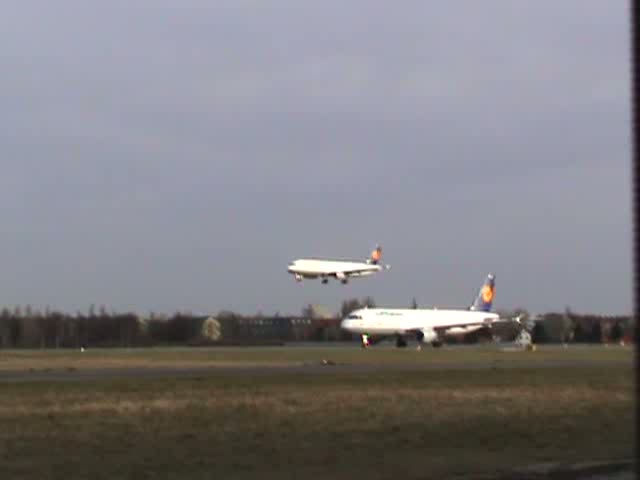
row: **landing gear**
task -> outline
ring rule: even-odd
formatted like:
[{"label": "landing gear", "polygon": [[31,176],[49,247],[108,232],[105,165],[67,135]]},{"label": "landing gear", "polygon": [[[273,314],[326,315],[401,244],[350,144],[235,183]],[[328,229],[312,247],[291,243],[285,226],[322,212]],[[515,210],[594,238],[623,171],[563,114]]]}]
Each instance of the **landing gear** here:
[{"label": "landing gear", "polygon": [[321,281],[322,284],[326,284],[328,283],[328,279],[327,278],[323,278]]},{"label": "landing gear", "polygon": [[348,283],[348,280],[345,278],[346,279],[342,279],[341,282],[344,286],[345,285]]},{"label": "landing gear", "polygon": [[298,282],[302,282],[303,278],[300,274],[295,274],[295,280]]},{"label": "landing gear", "polygon": [[371,345],[370,344],[369,338],[367,334],[362,334],[361,336],[362,348],[367,348]]},{"label": "landing gear", "polygon": [[440,348],[442,346],[442,342],[440,341],[433,341],[432,344],[433,347],[436,348]]},{"label": "landing gear", "polygon": [[403,348],[407,347],[407,342],[401,337],[397,337],[396,342],[396,347],[399,348]]}]

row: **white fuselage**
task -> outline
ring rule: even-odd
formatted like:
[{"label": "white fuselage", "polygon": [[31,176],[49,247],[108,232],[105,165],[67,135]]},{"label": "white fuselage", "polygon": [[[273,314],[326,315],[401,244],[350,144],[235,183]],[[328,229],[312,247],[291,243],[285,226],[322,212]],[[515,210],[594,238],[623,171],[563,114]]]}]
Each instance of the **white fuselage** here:
[{"label": "white fuselage", "polygon": [[424,331],[429,330],[440,332],[444,335],[450,335],[465,334],[491,324],[499,319],[498,315],[492,312],[448,309],[400,309],[364,308],[353,312],[342,320],[341,327],[349,332],[374,336],[403,335],[420,330]]},{"label": "white fuselage", "polygon": [[343,275],[353,277],[370,275],[383,269],[381,265],[362,262],[357,262],[333,260],[307,259],[299,259],[290,263],[287,272],[309,278],[313,278],[331,276],[345,274]]}]

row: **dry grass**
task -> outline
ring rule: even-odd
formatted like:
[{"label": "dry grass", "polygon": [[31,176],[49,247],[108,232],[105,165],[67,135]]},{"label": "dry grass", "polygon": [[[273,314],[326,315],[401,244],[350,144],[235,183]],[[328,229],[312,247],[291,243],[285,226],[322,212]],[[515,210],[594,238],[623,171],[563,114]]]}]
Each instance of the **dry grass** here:
[{"label": "dry grass", "polygon": [[192,392],[162,392],[149,398],[145,395],[130,395],[116,396],[99,392],[84,394],[61,394],[53,392],[46,393],[30,402],[20,397],[6,396],[0,399],[0,418],[15,418],[22,416],[89,413],[131,415],[142,413],[177,414],[194,407],[219,411],[240,408],[264,413],[274,417],[285,417],[293,415],[322,415],[329,411],[336,411],[348,405],[350,410],[367,411],[373,407],[383,415],[404,415],[408,409],[418,415],[429,413],[432,418],[444,418],[457,415],[460,409],[492,411],[497,414],[510,415],[518,411],[532,413],[559,413],[583,404],[592,407],[605,407],[613,403],[630,403],[633,398],[629,390],[606,391],[584,385],[565,387],[556,387],[548,391],[536,387],[524,386],[501,388],[494,387],[417,389],[404,387],[389,389],[379,385],[361,390],[350,388],[335,388],[330,391],[282,389],[265,392],[237,392],[229,395],[219,390]]},{"label": "dry grass", "polygon": [[351,478],[362,475],[372,479],[401,475],[405,478],[433,478],[493,470],[511,465],[561,459],[593,459],[631,455],[633,427],[633,388],[630,368],[587,368],[571,369],[403,372],[349,375],[339,374],[310,377],[286,375],[235,378],[227,376],[192,379],[157,379],[71,383],[4,384],[0,402],[0,470],[5,469],[1,478],[168,478],[172,479],[231,478]]}]

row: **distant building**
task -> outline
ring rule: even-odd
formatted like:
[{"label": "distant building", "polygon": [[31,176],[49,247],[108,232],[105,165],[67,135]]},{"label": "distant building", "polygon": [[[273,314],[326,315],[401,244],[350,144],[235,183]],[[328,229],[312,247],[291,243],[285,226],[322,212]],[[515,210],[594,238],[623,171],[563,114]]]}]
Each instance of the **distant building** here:
[{"label": "distant building", "polygon": [[320,305],[311,305],[311,319],[331,319],[336,317],[336,314],[329,309],[328,307]]},{"label": "distant building", "polygon": [[291,335],[290,339],[293,341],[305,341],[310,339],[312,335],[313,331],[313,327],[311,318],[305,318],[300,317],[296,318],[291,318],[290,321],[291,331]]}]

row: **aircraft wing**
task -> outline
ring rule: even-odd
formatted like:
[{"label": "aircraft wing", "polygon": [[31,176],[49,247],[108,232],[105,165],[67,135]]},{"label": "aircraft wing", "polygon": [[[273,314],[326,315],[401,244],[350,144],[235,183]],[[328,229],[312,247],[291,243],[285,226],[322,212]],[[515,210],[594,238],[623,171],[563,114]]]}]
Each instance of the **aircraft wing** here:
[{"label": "aircraft wing", "polygon": [[512,318],[507,318],[490,321],[486,320],[482,323],[472,324],[466,324],[439,326],[433,327],[433,331],[442,337],[452,335],[463,335],[484,329],[490,330],[494,325],[499,324],[517,323],[520,324],[520,317],[516,317]]},{"label": "aircraft wing", "polygon": [[370,267],[368,268],[351,268],[348,267],[344,268],[339,268],[328,270],[325,274],[334,276],[341,279],[350,276],[357,276],[363,274],[369,274],[378,270]]},{"label": "aircraft wing", "polygon": [[500,318],[491,322],[492,324],[499,323],[514,323],[521,324],[521,315],[517,315],[519,316],[508,318]]},{"label": "aircraft wing", "polygon": [[343,270],[330,273],[338,279],[342,280],[346,278],[347,277],[355,276],[359,276],[364,273],[371,273],[371,270],[363,269],[345,269]]}]

